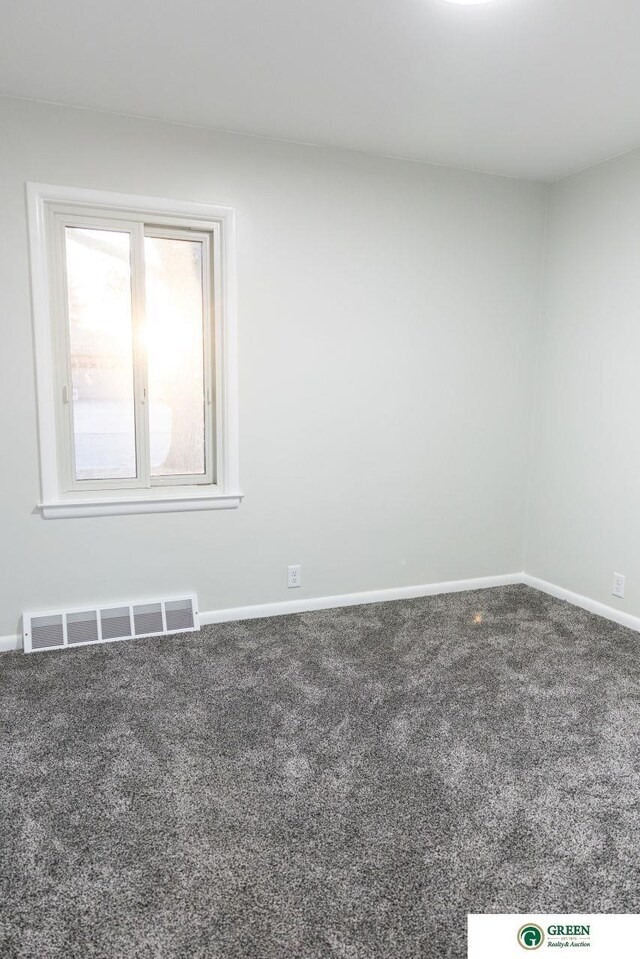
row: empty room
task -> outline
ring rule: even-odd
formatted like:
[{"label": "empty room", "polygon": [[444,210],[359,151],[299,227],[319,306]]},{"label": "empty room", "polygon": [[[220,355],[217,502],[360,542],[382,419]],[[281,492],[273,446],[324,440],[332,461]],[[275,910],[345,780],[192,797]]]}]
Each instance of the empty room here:
[{"label": "empty room", "polygon": [[640,326],[640,5],[632,0],[94,0],[8,0],[0,5],[0,294],[2,485],[0,501],[0,959],[509,959],[579,948],[595,959],[637,959],[640,939]]}]

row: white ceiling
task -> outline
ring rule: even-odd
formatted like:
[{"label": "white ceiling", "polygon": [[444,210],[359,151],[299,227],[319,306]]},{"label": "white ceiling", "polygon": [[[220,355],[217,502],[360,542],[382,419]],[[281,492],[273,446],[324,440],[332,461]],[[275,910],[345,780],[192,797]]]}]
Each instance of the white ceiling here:
[{"label": "white ceiling", "polygon": [[329,145],[535,179],[553,179],[640,145],[640,0],[506,0],[466,7],[435,0],[23,0],[0,3],[0,92],[15,95],[268,136]]}]

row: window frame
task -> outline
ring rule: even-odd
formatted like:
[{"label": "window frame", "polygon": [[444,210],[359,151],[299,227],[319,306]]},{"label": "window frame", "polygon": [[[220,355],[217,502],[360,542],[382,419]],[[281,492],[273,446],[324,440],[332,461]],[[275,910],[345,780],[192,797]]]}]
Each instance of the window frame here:
[{"label": "window frame", "polygon": [[[27,187],[41,472],[41,499],[37,507],[45,518],[125,513],[238,507],[242,499],[238,478],[237,368],[235,280],[235,209],[206,204],[31,183]],[[205,360],[210,347],[211,363],[204,363],[206,457],[205,475],[150,478],[144,467],[148,462],[148,431],[140,431],[141,404],[147,402],[144,362],[134,355],[136,451],[146,442],[146,463],[138,462],[137,479],[76,480],[74,468],[71,402],[64,402],[63,387],[69,388],[68,310],[64,240],[66,224],[131,233],[132,337],[144,314],[144,235],[171,236],[171,231],[185,239],[189,233],[206,244],[211,243],[210,256],[203,256],[203,284],[207,293],[204,306]]]}]

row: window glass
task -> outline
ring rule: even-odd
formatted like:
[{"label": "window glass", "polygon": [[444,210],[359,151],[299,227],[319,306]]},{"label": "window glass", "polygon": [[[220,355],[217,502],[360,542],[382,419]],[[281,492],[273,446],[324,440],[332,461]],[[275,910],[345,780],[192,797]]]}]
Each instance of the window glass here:
[{"label": "window glass", "polygon": [[79,480],[135,478],[137,474],[135,421],[131,290],[130,233],[87,228],[65,227],[71,381],[75,478]]},{"label": "window glass", "polygon": [[145,241],[146,300],[146,338],[148,370],[150,459],[152,477],[204,474],[205,470],[205,416],[203,282],[203,242],[194,240],[146,236]]}]

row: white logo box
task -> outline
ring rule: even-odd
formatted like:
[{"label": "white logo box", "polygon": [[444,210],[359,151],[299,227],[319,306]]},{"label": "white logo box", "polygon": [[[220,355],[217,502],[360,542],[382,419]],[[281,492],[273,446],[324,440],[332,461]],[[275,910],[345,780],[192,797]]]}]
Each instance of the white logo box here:
[{"label": "white logo box", "polygon": [[469,914],[468,919],[468,959],[525,959],[528,955],[536,959],[559,957],[571,959],[581,956],[591,959],[638,959],[640,955],[640,914]]}]

